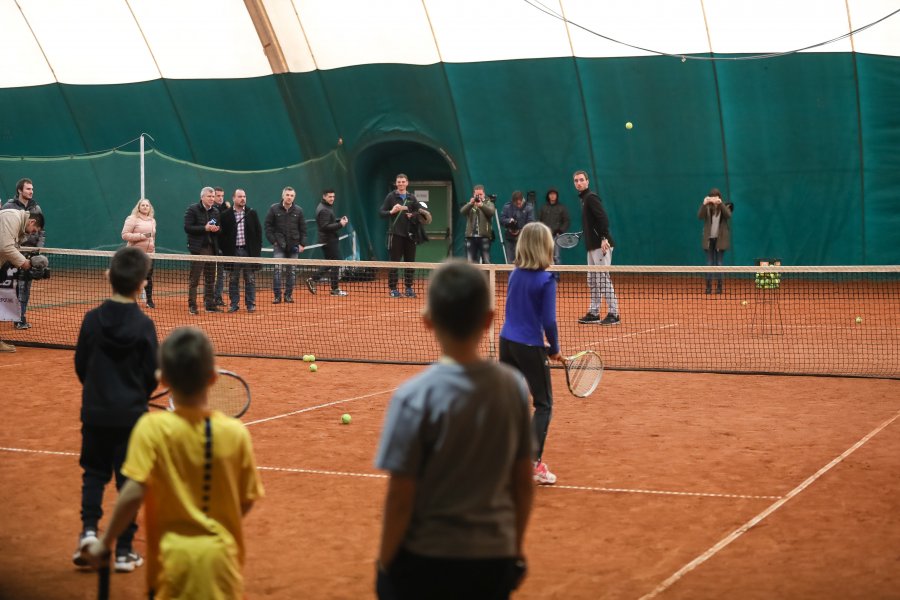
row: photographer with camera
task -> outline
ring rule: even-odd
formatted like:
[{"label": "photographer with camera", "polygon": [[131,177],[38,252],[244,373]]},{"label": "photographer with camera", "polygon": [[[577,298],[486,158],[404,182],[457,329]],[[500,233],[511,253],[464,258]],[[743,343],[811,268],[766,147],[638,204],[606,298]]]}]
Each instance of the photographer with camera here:
[{"label": "photographer with camera", "polygon": [[[184,219],[184,230],[187,235],[189,253],[193,255],[214,256],[218,255],[219,211],[215,204],[215,190],[208,186],[201,189],[199,202],[188,207]],[[216,263],[192,261],[190,270],[188,303],[190,313],[196,315],[198,312],[196,299],[201,272],[204,278],[204,304],[207,312],[223,312],[215,303],[214,292],[216,272]]]},{"label": "photographer with camera", "polygon": [[[18,180],[16,187],[16,197],[7,201],[3,206],[3,210],[11,209],[36,213],[42,213],[41,208],[33,198],[34,192],[33,181],[27,178]],[[30,298],[31,280],[23,280],[18,287],[18,294],[21,310],[20,318],[15,325],[15,329],[29,329],[32,325],[26,321],[27,304]],[[22,246],[42,248],[45,244],[45,235],[42,229],[39,233],[30,235],[23,241]]]},{"label": "photographer with camera", "polygon": [[[431,223],[431,215],[415,196],[407,191],[408,179],[406,175],[401,173],[395,177],[395,189],[387,195],[380,210],[380,216],[389,220],[388,239],[389,259],[394,261],[416,262],[416,245],[421,242],[421,225]],[[389,296],[398,299],[402,295],[397,288],[399,273],[399,269],[391,269],[388,274]],[[404,271],[405,296],[411,298],[417,297],[413,288],[414,270],[407,267]]]},{"label": "photographer with camera", "polygon": [[[11,296],[13,286],[19,287],[27,281],[24,276],[30,272],[33,267],[41,267],[38,279],[49,275],[49,271],[45,270],[47,257],[39,256],[30,259],[21,253],[19,249],[24,241],[35,235],[40,236],[44,228],[44,216],[39,210],[34,212],[13,210],[0,210],[0,302],[4,303],[16,299]],[[0,352],[15,352],[15,347],[0,340]],[[0,310],[0,317],[4,320],[12,320],[22,315],[10,314],[3,318],[4,312]],[[15,282],[11,279],[14,274],[23,281]],[[18,269],[17,273],[12,271]]]},{"label": "photographer with camera", "polygon": [[512,193],[511,200],[502,208],[500,219],[501,224],[506,230],[503,241],[505,250],[505,255],[507,263],[512,264],[515,260],[516,247],[519,233],[527,224],[535,221],[533,207],[525,202],[523,193],[517,190]]},{"label": "photographer with camera", "polygon": [[491,221],[495,214],[496,210],[494,203],[495,195],[485,196],[484,185],[474,185],[472,198],[461,209],[461,214],[466,216],[467,222],[465,235],[467,256],[468,260],[473,263],[490,264],[490,247],[492,240],[492,228]]}]

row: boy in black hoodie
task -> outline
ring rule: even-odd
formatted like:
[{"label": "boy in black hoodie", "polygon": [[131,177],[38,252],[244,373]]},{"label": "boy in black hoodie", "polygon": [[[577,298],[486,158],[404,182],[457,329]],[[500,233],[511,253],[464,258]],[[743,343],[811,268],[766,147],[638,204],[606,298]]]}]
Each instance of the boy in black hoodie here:
[{"label": "boy in black hoodie", "polygon": [[[102,499],[105,486],[114,473],[117,489],[121,489],[127,479],[119,472],[125,458],[131,430],[141,415],[147,411],[148,398],[156,386],[158,340],[154,323],[140,309],[137,302],[150,268],[150,260],[142,249],[135,247],[126,247],[117,251],[111,261],[108,275],[114,294],[98,307],[86,313],[82,323],[74,357],[76,373],[83,385],[81,417],[82,425],[82,441],[80,464],[83,469],[81,515],[83,527],[73,561],[78,566],[88,566],[81,556],[81,549],[97,539],[98,524],[102,515]],[[138,525],[134,521],[117,540],[115,571],[130,572],[143,564],[143,558],[132,550],[132,541]]]}]

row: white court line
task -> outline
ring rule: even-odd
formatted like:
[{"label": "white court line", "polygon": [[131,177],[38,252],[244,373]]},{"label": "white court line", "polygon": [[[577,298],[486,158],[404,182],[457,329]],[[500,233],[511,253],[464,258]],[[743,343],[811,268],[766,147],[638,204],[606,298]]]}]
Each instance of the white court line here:
[{"label": "white court line", "polygon": [[802,492],[835,466],[841,462],[876,435],[900,417],[900,410],[895,415],[881,424],[840,455],[834,459],[769,507],[748,521],[669,577],[648,594],[642,596],[640,600],[648,600],[654,598],[676,583],[685,575],[712,557],[720,551],[781,507],[787,502]]},{"label": "white court line", "polygon": [[351,398],[344,399],[309,407],[286,413],[274,416],[247,422],[246,426],[262,423],[318,409],[354,401],[363,399],[395,391],[397,387]]},{"label": "white court line", "polygon": [[48,361],[40,360],[38,361],[33,361],[18,363],[4,364],[0,365],[0,368],[5,368],[25,365],[30,364],[47,364]]},{"label": "white court line", "polygon": [[17,448],[5,447],[0,447],[0,451],[13,452],[31,454],[45,454],[49,455],[72,456],[78,456],[81,454],[74,452],[64,452],[56,451],[38,450]]},{"label": "white court line", "polygon": [[309,474],[350,477],[369,478],[387,479],[389,475],[383,474],[360,473],[310,469],[279,467],[271,467],[257,466],[259,470]]},{"label": "white court line", "polygon": [[670,328],[677,327],[679,323],[673,323],[649,329],[620,336],[614,336],[588,345],[588,347],[595,346],[604,343],[614,341],[648,333],[659,331]]},{"label": "white court line", "polygon": [[593,491],[605,493],[616,493],[639,494],[703,497],[746,499],[778,499],[782,496],[764,495],[748,495],[716,493],[674,491],[635,489],[580,486],[561,485],[553,485],[549,486],[540,486],[549,489],[565,489],[589,491]]}]

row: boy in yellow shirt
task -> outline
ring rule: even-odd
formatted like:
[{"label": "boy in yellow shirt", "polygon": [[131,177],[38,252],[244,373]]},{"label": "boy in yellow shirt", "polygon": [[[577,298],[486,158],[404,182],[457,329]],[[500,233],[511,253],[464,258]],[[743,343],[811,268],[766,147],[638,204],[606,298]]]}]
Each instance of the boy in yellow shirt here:
[{"label": "boy in yellow shirt", "polygon": [[122,473],[130,479],[121,490],[109,527],[100,539],[84,548],[85,558],[96,568],[108,559],[110,547],[144,502],[147,536],[147,574],[150,597],[159,600],[178,598],[243,599],[242,565],[244,558],[242,519],[263,492],[256,468],[249,434],[242,422],[207,408],[207,391],[217,378],[212,344],[201,330],[189,326],[174,330],[160,348],[160,382],[171,390],[176,410],[147,413],[135,424]]}]

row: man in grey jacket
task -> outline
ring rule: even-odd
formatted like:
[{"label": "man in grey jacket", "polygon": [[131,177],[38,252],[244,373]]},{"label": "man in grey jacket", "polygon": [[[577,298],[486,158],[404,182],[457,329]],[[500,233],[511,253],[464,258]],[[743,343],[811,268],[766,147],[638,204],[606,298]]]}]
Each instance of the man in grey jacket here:
[{"label": "man in grey jacket", "polygon": [[[303,250],[306,243],[306,225],[302,209],[294,203],[296,194],[295,190],[291,187],[284,187],[282,194],[282,201],[271,206],[265,219],[265,234],[267,239],[273,246],[273,258],[285,258],[296,259]],[[279,264],[275,269],[273,285],[274,296],[273,303],[278,305],[282,300],[282,268]],[[289,265],[284,288],[284,302],[293,303],[292,297],[295,281],[295,273],[293,267]]]}]

